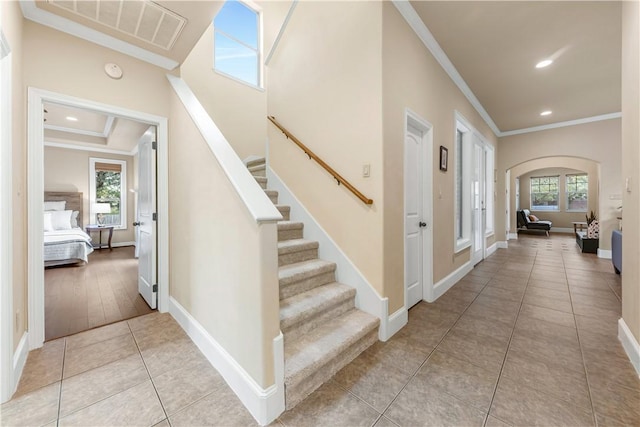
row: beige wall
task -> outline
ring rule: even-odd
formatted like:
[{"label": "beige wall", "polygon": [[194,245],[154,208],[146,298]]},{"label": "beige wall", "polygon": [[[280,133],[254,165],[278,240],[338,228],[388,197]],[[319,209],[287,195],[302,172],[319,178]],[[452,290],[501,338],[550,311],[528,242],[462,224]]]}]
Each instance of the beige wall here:
[{"label": "beige wall", "polygon": [[[529,161],[540,159],[536,164],[525,170],[511,174],[512,183],[511,187],[512,197],[515,190],[514,184],[516,176],[529,170],[553,166],[561,166],[582,169],[568,164],[550,164],[544,159],[552,157],[579,158],[595,162],[599,165],[598,208],[597,216],[600,222],[600,249],[607,250],[611,248],[611,231],[618,228],[617,214],[622,192],[620,167],[621,145],[621,119],[614,119],[500,138],[499,145],[497,168],[498,179],[497,194],[505,194],[505,174],[507,170]],[[498,240],[505,240],[506,216],[496,215],[496,231]],[[506,212],[505,197],[498,197],[496,212]],[[516,229],[515,213],[511,210],[511,230]]]},{"label": "beige wall", "polygon": [[[0,2],[12,12],[18,25],[24,25],[20,40],[20,30],[10,40],[12,47],[23,60],[14,62],[15,99],[13,112],[15,121],[14,132],[16,143],[14,147],[14,186],[16,193],[14,197],[14,282],[14,310],[20,310],[19,323],[14,336],[17,341],[27,326],[27,283],[26,270],[27,262],[26,201],[25,197],[27,156],[26,149],[26,107],[27,87],[34,87],[153,114],[168,117],[168,82],[165,77],[166,71],[144,62],[29,21],[22,21],[20,9],[17,2]],[[103,71],[104,63],[115,62],[123,68],[124,76],[119,80],[111,80]]]},{"label": "beige wall", "polygon": [[[170,241],[170,293],[245,370],[264,388],[274,384],[273,340],[279,333],[279,293],[277,277],[277,236],[275,224],[257,225],[178,99],[171,94],[171,116],[169,157]],[[193,171],[198,171],[198,178],[193,180]]]},{"label": "beige wall", "polygon": [[[573,228],[573,221],[585,221],[585,215],[591,211],[598,212],[598,163],[582,159],[560,157],[540,159],[522,164],[512,169],[512,178],[520,177],[520,209],[530,209],[530,178],[542,176],[559,176],[559,191],[560,211],[532,211],[532,213],[541,219],[553,221],[553,228]],[[589,181],[588,202],[587,212],[566,212],[566,193],[565,189],[566,175],[582,172],[587,173]],[[513,191],[510,212],[512,211],[511,232],[515,232],[517,225],[515,198],[515,193]],[[540,167],[540,165],[555,165],[555,167]],[[574,168],[568,168],[569,164]],[[515,173],[519,175],[514,177]],[[525,170],[527,172],[519,172]],[[565,167],[558,167],[560,165]]]},{"label": "beige wall", "polygon": [[13,319],[17,319],[14,329],[14,351],[17,347],[19,342],[27,328],[27,288],[26,271],[27,267],[26,254],[26,162],[26,134],[25,127],[26,93],[23,83],[23,72],[22,57],[24,48],[22,38],[24,21],[18,2],[4,2],[0,3],[2,9],[2,26],[4,34],[11,49],[12,63],[12,147],[12,153],[13,221],[13,306],[14,314]]},{"label": "beige wall", "polygon": [[[267,95],[265,90],[252,87],[229,78],[213,70],[213,27],[211,24],[180,67],[181,76],[187,83],[241,159],[253,155],[264,156],[267,136]],[[255,2],[262,10],[263,24],[264,28],[263,59],[266,59],[290,6],[291,1],[277,2]]]},{"label": "beige wall", "polygon": [[[452,164],[455,142],[455,121],[454,110],[460,112],[486,139],[493,147],[497,145],[495,136],[412,30],[391,2],[383,2],[383,83],[384,143],[383,151],[385,180],[384,185],[385,202],[384,207],[384,238],[385,286],[393,287],[395,291],[389,294],[397,302],[403,291],[403,205],[403,190],[404,120],[405,108],[409,108],[433,126],[433,151],[431,155],[433,178],[433,279],[435,284],[469,260],[469,249],[454,255],[454,198],[455,174]],[[439,149],[441,145],[448,148],[450,157],[449,171],[445,173],[439,171]],[[487,241],[493,244],[493,236]]]},{"label": "beige wall", "polygon": [[[269,123],[269,164],[380,294],[386,295],[383,277],[383,199],[382,118],[381,101],[382,79],[381,46],[382,4],[377,2],[299,2],[269,66],[268,75],[268,111],[321,158],[375,203],[368,207],[344,187],[336,185],[336,181]],[[361,172],[364,163],[371,164],[371,178],[362,178]],[[396,298],[389,308],[399,308],[404,300]]]},{"label": "beige wall", "polygon": [[637,342],[640,342],[640,251],[638,243],[640,239],[640,97],[640,6],[638,1],[623,2],[622,81],[622,180],[621,184],[624,190],[624,179],[630,179],[629,191],[623,191],[623,232],[622,317],[634,336]]},{"label": "beige wall", "polygon": [[[92,157],[126,161],[127,173],[126,177],[127,181],[127,229],[123,230],[114,230],[112,243],[135,242],[135,231],[132,225],[135,217],[135,195],[128,190],[135,188],[135,178],[136,173],[134,165],[133,156],[126,156],[95,152],[75,150],[53,147],[44,147],[44,191],[66,191],[83,193],[83,227],[88,224],[95,223],[95,218],[89,214],[89,158]],[[96,235],[91,236],[95,239]]]}]

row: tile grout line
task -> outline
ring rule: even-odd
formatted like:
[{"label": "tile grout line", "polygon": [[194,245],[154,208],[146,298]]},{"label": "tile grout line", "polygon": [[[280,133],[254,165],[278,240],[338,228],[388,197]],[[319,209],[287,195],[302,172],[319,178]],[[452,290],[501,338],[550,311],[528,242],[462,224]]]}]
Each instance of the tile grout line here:
[{"label": "tile grout line", "polygon": [[502,377],[507,358],[511,344],[512,339],[515,332],[516,326],[519,318],[526,293],[535,263],[535,259],[537,258],[539,249],[535,249],[536,253],[534,257],[534,261],[528,275],[527,281],[520,301],[520,305],[517,313],[507,345],[505,353],[499,373],[494,388],[485,419],[483,423],[483,427],[485,427],[488,421],[495,398],[497,391],[498,386]]},{"label": "tile grout line", "polygon": [[[165,416],[164,420],[166,420],[171,425],[169,421],[167,413],[164,405],[159,395],[152,377],[150,373],[141,351],[134,333],[128,321],[126,321],[127,326],[131,334],[137,349],[140,357],[147,373],[150,381],[155,392],[162,409]],[[158,421],[161,422],[162,420]]]},{"label": "tile grout line", "polygon": [[56,420],[56,427],[58,427],[60,419],[61,401],[62,389],[64,377],[64,370],[66,358],[66,351],[67,341],[65,337],[64,339],[64,345],[63,350],[62,365],[61,376],[59,393],[58,398],[58,408]]},{"label": "tile grout line", "polygon": [[[469,308],[476,300],[491,280],[495,275],[495,271],[487,282],[483,286],[483,287],[459,315],[455,322],[450,326],[427,356],[426,358],[415,371],[400,390],[382,412],[381,418],[393,404],[411,381],[416,377],[418,373],[422,368],[428,362],[432,355],[438,347],[446,338],[450,332],[452,330]],[[442,391],[446,394],[468,404],[468,402],[443,390]],[[455,288],[455,284],[450,288],[451,289]]]}]

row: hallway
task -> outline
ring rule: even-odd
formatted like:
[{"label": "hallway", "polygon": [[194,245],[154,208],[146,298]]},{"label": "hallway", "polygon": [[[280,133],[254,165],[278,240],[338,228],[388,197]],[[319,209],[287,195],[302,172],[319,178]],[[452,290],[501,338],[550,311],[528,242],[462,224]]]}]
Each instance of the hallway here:
[{"label": "hallway", "polygon": [[[580,253],[571,235],[534,236],[521,235],[517,241],[509,241],[509,249],[499,249],[432,305],[422,302],[409,311],[409,324],[387,342],[376,343],[293,410],[284,413],[273,425],[280,426],[397,426],[436,425],[468,426],[541,425],[638,425],[640,421],[640,381],[617,338],[617,321],[620,316],[620,277],[614,274],[611,261]],[[228,426],[256,424],[247,411],[170,315],[155,313],[46,343],[43,348],[30,353],[18,391],[11,401],[1,406],[1,425],[165,425],[178,426],[211,425]]]}]

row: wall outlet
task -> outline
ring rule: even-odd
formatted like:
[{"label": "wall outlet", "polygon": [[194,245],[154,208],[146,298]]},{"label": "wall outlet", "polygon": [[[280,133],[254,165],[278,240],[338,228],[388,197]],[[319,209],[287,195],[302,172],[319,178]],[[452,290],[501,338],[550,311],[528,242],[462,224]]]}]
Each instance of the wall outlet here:
[{"label": "wall outlet", "polygon": [[370,177],[370,164],[363,164],[362,169],[362,176],[366,178]]}]

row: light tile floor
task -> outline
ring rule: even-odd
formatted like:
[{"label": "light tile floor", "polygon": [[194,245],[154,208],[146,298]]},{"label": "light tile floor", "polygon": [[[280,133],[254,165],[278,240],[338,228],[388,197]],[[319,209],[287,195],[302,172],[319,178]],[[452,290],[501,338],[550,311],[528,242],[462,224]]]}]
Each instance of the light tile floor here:
[{"label": "light tile floor", "polygon": [[[434,304],[421,303],[410,310],[408,325],[386,343],[376,343],[293,410],[284,413],[273,425],[283,426],[404,426],[431,425],[471,426],[540,425],[603,426],[640,425],[640,382],[617,339],[617,321],[621,313],[621,282],[608,261],[579,252],[571,235],[546,237],[525,236],[486,259]],[[13,400],[1,406],[1,425],[55,426],[60,425],[222,426],[255,425],[255,421],[170,315],[155,313],[46,343],[42,349],[30,353],[19,388]]]}]

